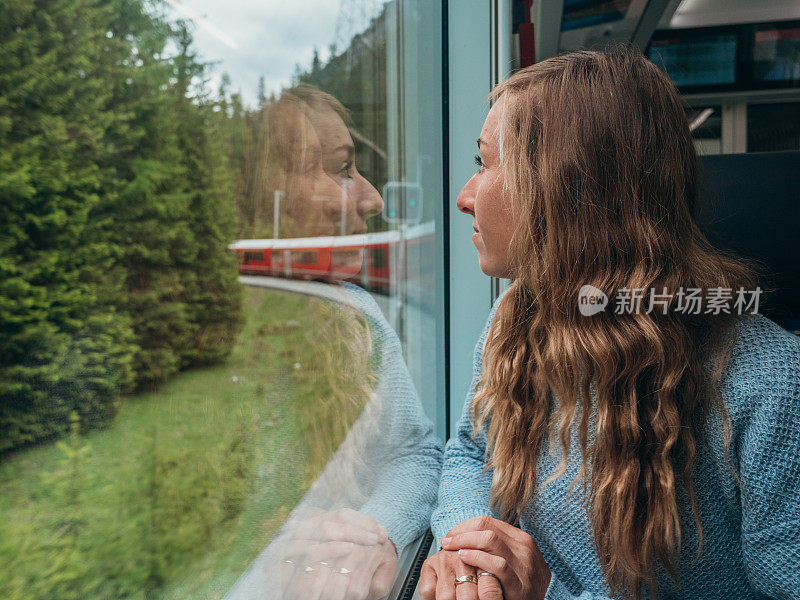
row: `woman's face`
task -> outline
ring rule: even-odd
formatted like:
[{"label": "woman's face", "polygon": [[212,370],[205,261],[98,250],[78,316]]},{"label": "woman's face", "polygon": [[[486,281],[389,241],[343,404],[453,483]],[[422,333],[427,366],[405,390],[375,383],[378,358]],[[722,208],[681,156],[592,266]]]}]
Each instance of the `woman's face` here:
[{"label": "woman's face", "polygon": [[366,219],[383,211],[383,202],[379,193],[356,169],[354,144],[346,125],[336,112],[328,108],[300,115],[299,132],[290,145],[292,154],[297,158],[292,161],[295,166],[287,176],[286,225],[281,227],[281,237],[305,237],[358,234],[366,232]]},{"label": "woman's face", "polygon": [[509,247],[513,231],[513,222],[508,195],[504,188],[504,176],[500,164],[500,148],[499,127],[505,99],[501,96],[489,111],[478,140],[480,167],[476,174],[471,177],[459,194],[457,204],[460,211],[473,216],[473,241],[477,249],[480,267],[485,274],[496,277],[510,278]]}]

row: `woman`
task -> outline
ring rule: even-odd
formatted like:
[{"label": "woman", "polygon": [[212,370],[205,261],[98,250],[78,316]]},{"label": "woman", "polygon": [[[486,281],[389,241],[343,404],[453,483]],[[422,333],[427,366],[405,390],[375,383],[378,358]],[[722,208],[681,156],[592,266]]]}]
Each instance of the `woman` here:
[{"label": "woman", "polygon": [[[480,267],[488,275],[514,279],[508,291],[495,303],[475,354],[475,379],[456,434],[447,444],[438,504],[431,526],[443,549],[424,562],[419,589],[424,599],[525,598],[793,598],[800,594],[800,342],[762,315],[713,308],[720,290],[756,290],[750,266],[711,247],[692,220],[698,193],[698,162],[679,94],[667,77],[638,52],[581,52],[556,57],[519,71],[493,91],[494,104],[480,133],[480,168],[458,196],[458,208],[473,217]],[[601,291],[618,301],[594,312],[583,310],[580,288]],[[700,288],[701,310],[687,310],[687,290]],[[631,303],[631,291],[639,291],[644,300]]]}]

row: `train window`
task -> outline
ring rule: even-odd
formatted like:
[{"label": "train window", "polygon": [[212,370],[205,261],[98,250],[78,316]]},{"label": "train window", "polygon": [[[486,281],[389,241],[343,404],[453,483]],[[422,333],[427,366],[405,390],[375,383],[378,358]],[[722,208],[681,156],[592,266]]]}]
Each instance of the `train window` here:
[{"label": "train window", "polygon": [[384,268],[388,266],[386,262],[386,252],[384,248],[371,248],[369,252],[370,262],[370,266],[377,269]]},{"label": "train window", "polygon": [[264,251],[252,251],[244,253],[244,263],[249,264],[255,262],[261,262],[265,260],[265,255]]},{"label": "train window", "polygon": [[[123,1],[124,10],[110,10],[107,3],[61,2],[48,18],[39,18],[34,1],[16,2],[1,33],[4,82],[0,87],[0,150],[3,154],[3,200],[0,204],[0,357],[0,598],[168,598],[179,599],[305,597],[323,589],[328,574],[354,583],[353,597],[385,597],[395,582],[404,583],[408,561],[424,538],[437,492],[445,427],[444,384],[443,203],[421,201],[443,197],[443,3],[420,0],[333,0],[313,3],[272,0]],[[414,190],[412,211],[391,219],[384,215],[383,189]],[[329,544],[351,539],[361,541],[329,557]]]},{"label": "train window", "polygon": [[291,259],[293,264],[316,264],[319,260],[319,252],[315,250],[309,250],[307,251],[293,251],[291,255]]},{"label": "train window", "polygon": [[562,17],[561,30],[563,31],[618,21],[624,19],[632,0],[616,0],[612,2],[564,2]]},{"label": "train window", "polygon": [[713,32],[707,31],[688,34],[669,31],[663,31],[650,45],[649,58],[668,73],[678,87],[701,87],[734,84],[736,80],[738,37],[734,31]]},{"label": "train window", "polygon": [[752,104],[747,106],[747,152],[794,150],[800,150],[800,102]]},{"label": "train window", "polygon": [[755,28],[753,43],[753,79],[758,82],[781,82],[792,85],[800,86],[800,22],[793,22],[789,24],[771,25],[760,25]]},{"label": "train window", "polygon": [[649,58],[667,72],[683,93],[731,92],[736,91],[793,88],[800,86],[800,60],[797,55],[800,44],[800,20],[762,23],[745,23],[707,27],[664,29],[656,31],[647,50]]},{"label": "train window", "polygon": [[363,253],[363,250],[359,248],[348,248],[344,249],[333,249],[331,253],[331,264],[338,267],[347,266],[360,271]]}]

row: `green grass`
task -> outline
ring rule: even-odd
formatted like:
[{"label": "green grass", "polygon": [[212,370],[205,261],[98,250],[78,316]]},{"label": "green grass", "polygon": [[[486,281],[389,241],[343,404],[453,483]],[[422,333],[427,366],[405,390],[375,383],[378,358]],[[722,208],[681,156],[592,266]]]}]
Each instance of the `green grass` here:
[{"label": "green grass", "polygon": [[156,392],[123,399],[117,416],[109,428],[20,452],[0,463],[0,598],[11,600],[122,598],[220,599],[270,539],[313,481],[362,409],[372,381],[363,323],[353,314],[315,299],[260,289],[245,290],[246,324],[230,357],[222,365],[180,374]]}]

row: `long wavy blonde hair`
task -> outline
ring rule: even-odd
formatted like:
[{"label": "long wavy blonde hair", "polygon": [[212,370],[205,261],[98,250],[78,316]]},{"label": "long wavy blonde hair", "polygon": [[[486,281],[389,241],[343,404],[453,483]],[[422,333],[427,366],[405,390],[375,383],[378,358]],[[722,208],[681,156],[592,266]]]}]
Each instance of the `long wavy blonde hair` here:
[{"label": "long wavy blonde hair", "polygon": [[[657,597],[654,561],[659,558],[677,585],[682,526],[676,493],[682,483],[688,493],[702,548],[702,529],[692,480],[698,437],[711,407],[722,410],[726,453],[730,443],[730,418],[718,389],[730,355],[736,314],[692,314],[676,310],[678,288],[700,288],[703,310],[711,288],[754,289],[756,278],[754,265],[713,248],[692,219],[698,195],[698,160],[680,97],[670,79],[636,50],[622,49],[611,52],[584,51],[560,55],[519,71],[495,88],[490,97],[505,100],[500,126],[501,161],[516,228],[509,248],[514,283],[499,305],[485,343],[482,375],[471,406],[475,434],[488,422],[487,470],[493,469],[492,505],[501,507],[504,518],[518,516],[536,492],[536,459],[545,441],[561,442],[562,462],[546,483],[565,474],[576,409],[580,412],[578,439],[582,456],[581,467],[569,490],[581,480],[596,548],[610,591],[641,599],[644,582]],[[647,314],[646,296],[639,313],[607,309],[588,318],[579,312],[578,291],[589,283],[612,297],[626,289],[672,295],[665,315],[660,307]],[[588,430],[592,410],[597,420],[591,445]]]}]

